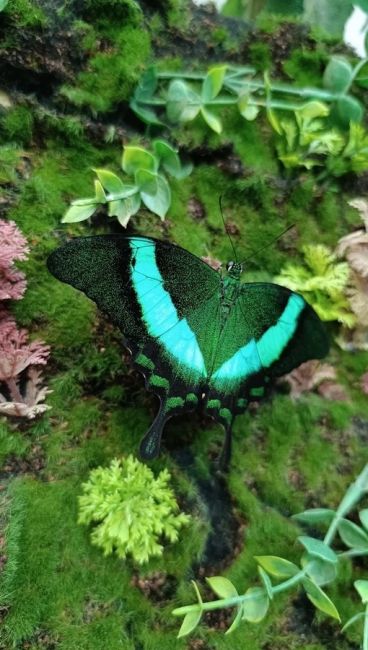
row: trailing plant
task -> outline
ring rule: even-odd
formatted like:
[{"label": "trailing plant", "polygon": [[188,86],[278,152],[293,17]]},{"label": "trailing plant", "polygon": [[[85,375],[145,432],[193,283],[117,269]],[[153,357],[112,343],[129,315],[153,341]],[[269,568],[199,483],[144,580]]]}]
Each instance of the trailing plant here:
[{"label": "trailing plant", "polygon": [[275,282],[287,287],[292,290],[302,294],[315,310],[321,319],[325,321],[332,321],[336,320],[350,328],[356,324],[356,317],[351,308],[346,292],[349,281],[350,273],[349,265],[345,262],[337,262],[337,255],[324,245],[307,245],[303,247],[305,266],[288,263],[282,270],[280,275],[275,278]]},{"label": "trailing plant", "polygon": [[[319,508],[309,509],[293,517],[296,521],[314,527],[329,526],[323,540],[314,537],[303,535],[297,538],[303,550],[299,565],[282,557],[262,555],[255,558],[258,565],[260,585],[248,588],[245,593],[239,593],[236,587],[229,579],[219,576],[207,578],[207,583],[219,599],[207,602],[202,599],[197,584],[193,581],[198,603],[174,609],[172,615],[184,617],[178,636],[181,637],[189,634],[195,629],[205,612],[230,607],[235,609],[235,616],[227,634],[236,629],[243,620],[249,623],[258,623],[266,616],[269,606],[278,594],[288,590],[301,587],[316,609],[340,621],[340,616],[334,604],[322,588],[336,579],[342,559],[368,555],[368,509],[359,510],[360,526],[352,522],[347,516],[368,492],[368,463],[356,480],[350,485],[337,509]],[[367,581],[358,580],[355,585],[362,598],[363,602],[367,603]],[[363,650],[368,650],[368,616],[364,613],[364,633]],[[348,550],[334,551],[332,545],[337,535]],[[344,628],[362,618],[361,613],[348,621]],[[275,585],[273,578],[280,582]]]},{"label": "trailing plant", "polygon": [[294,112],[293,119],[278,119],[274,114],[273,125],[279,136],[276,146],[279,158],[286,168],[292,168],[303,167],[309,170],[315,167],[320,167],[324,170],[319,174],[318,179],[323,180],[329,176],[338,177],[349,172],[359,173],[365,171],[368,167],[368,134],[362,125],[352,121],[348,132],[332,127],[328,119],[329,109],[327,105],[318,101],[311,101]]},{"label": "trailing plant", "polygon": [[171,192],[165,173],[179,179],[186,177],[191,171],[190,164],[183,166],[176,151],[166,141],[157,139],[153,141],[153,152],[139,146],[124,146],[121,167],[129,179],[123,180],[112,172],[106,169],[94,169],[97,178],[94,182],[95,196],[88,198],[74,200],[61,221],[65,223],[79,222],[88,219],[102,205],[108,206],[108,215],[112,217],[116,216],[121,226],[126,227],[132,215],[136,214],[140,208],[142,203],[155,214],[164,219],[171,203]]},{"label": "trailing plant", "polygon": [[114,459],[108,468],[99,467],[91,471],[88,481],[83,484],[83,495],[79,497],[79,523],[86,524],[93,522],[98,523],[91,535],[92,543],[103,549],[105,555],[111,554],[114,550],[121,559],[129,555],[139,564],[146,563],[151,557],[163,555],[163,545],[158,542],[163,535],[171,542],[177,541],[180,528],[191,520],[188,514],[178,512],[178,506],[172,489],[168,486],[170,475],[167,469],[162,470],[156,479],[149,468],[131,455],[122,461]]},{"label": "trailing plant", "polygon": [[256,78],[256,71],[252,66],[215,65],[206,72],[182,72],[158,71],[154,68],[148,69],[140,80],[130,104],[131,108],[145,123],[159,125],[185,123],[194,120],[199,114],[208,126],[217,133],[221,132],[223,127],[218,111],[227,106],[235,106],[246,120],[252,121],[256,118],[261,109],[265,109],[271,124],[274,119],[273,110],[294,111],[299,110],[306,101],[314,99],[330,104],[335,122],[347,127],[351,121],[359,122],[363,115],[363,107],[359,100],[350,94],[351,87],[367,61],[361,61],[353,68],[346,58],[336,56],[331,58],[326,67],[322,81],[323,87],[319,88],[308,87],[302,88],[289,84],[278,83],[270,80],[266,72],[263,79]]}]

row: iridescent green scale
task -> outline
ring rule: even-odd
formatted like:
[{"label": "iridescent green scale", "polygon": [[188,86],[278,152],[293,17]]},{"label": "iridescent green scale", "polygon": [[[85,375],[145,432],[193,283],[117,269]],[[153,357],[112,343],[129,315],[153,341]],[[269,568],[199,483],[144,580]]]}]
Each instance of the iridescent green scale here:
[{"label": "iridescent green scale", "polygon": [[142,441],[140,449],[141,456],[146,459],[154,458],[159,452],[164,423],[174,414],[191,410],[201,404],[208,413],[225,426],[226,434],[225,456],[229,457],[231,429],[234,417],[245,410],[250,400],[261,398],[272,379],[288,372],[308,359],[324,357],[328,351],[328,342],[324,328],[317,315],[301,296],[275,284],[265,283],[240,283],[241,264],[231,263],[225,276],[217,272],[189,252],[175,245],[149,238],[108,235],[75,239],[52,253],[48,260],[48,268],[57,278],[81,290],[98,305],[123,332],[125,343],[132,353],[134,362],[146,377],[147,387],[159,396],[161,404],[158,414]]}]

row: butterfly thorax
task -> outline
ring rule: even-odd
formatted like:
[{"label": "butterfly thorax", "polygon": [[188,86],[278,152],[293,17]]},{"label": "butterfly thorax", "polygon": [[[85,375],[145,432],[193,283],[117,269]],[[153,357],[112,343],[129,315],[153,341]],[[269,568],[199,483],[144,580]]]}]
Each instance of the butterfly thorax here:
[{"label": "butterfly thorax", "polygon": [[241,287],[240,280],[240,276],[242,272],[242,265],[236,262],[229,262],[227,265],[227,271],[228,273],[226,277],[222,278],[221,289],[221,305],[223,320],[225,321],[227,317],[238,297]]}]

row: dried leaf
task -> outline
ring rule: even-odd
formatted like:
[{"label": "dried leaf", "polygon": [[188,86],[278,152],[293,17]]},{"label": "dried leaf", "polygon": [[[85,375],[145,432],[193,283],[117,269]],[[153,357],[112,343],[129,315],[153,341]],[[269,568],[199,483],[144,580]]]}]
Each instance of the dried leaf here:
[{"label": "dried leaf", "polygon": [[290,387],[290,396],[295,399],[299,398],[302,393],[316,390],[319,394],[328,399],[342,401],[346,401],[348,397],[344,389],[336,380],[336,369],[331,365],[326,363],[322,363],[316,360],[311,360],[302,364],[291,372],[283,377],[283,381],[286,380]]}]

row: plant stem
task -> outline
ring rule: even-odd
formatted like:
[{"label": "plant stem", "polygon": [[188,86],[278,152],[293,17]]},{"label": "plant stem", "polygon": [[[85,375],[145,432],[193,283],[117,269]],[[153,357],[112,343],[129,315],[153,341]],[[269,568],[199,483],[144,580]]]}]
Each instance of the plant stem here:
[{"label": "plant stem", "polygon": [[368,605],[366,605],[366,607],[364,619],[364,624],[363,643],[363,650],[368,650]]},{"label": "plant stem", "polygon": [[368,490],[368,463],[367,463],[355,481],[350,485],[343,498],[338,508],[325,536],[324,541],[326,545],[330,546],[337,531],[338,526],[340,522],[345,516],[356,504]]}]

